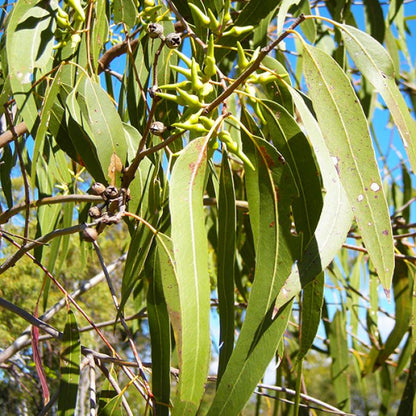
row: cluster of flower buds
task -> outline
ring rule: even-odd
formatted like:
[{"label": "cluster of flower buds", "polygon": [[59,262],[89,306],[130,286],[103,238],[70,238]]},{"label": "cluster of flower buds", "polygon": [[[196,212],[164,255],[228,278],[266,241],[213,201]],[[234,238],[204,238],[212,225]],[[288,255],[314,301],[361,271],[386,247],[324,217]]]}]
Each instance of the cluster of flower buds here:
[{"label": "cluster of flower buds", "polygon": [[123,211],[123,208],[130,198],[129,190],[119,189],[113,185],[107,186],[97,182],[91,186],[91,193],[99,196],[103,199],[103,203],[99,205],[93,206],[89,209],[88,214],[98,224],[95,226],[89,226],[84,229],[83,233],[83,237],[85,241],[93,242],[104,229],[106,225],[115,224],[120,222],[121,216],[117,214]]}]

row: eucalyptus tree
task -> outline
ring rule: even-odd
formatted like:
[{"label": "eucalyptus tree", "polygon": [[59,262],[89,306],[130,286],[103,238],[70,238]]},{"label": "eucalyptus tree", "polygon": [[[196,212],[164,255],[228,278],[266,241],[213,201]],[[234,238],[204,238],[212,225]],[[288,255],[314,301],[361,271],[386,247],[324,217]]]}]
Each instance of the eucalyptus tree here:
[{"label": "eucalyptus tree", "polygon": [[[41,412],[107,414],[235,415],[259,410],[273,398],[273,414],[296,413],[305,406],[339,413],[359,410],[350,381],[351,376],[365,393],[368,380],[375,380],[380,397],[374,404],[366,393],[359,397],[367,411],[376,406],[383,415],[396,407],[401,415],[414,408],[415,353],[413,284],[414,270],[414,225],[410,210],[414,200],[411,171],[416,167],[413,50],[408,47],[411,2],[345,1],[117,0],[19,1],[2,7],[1,100],[3,131],[1,135],[1,233],[6,250],[0,268],[4,280],[13,278],[24,258],[29,257],[44,278],[33,291],[34,309],[1,297],[1,306],[32,325],[0,354],[6,372],[18,365],[18,352],[30,346],[42,395]],[[307,368],[316,353],[330,358],[331,404],[308,394]],[[111,322],[101,322],[99,314],[82,306],[77,298],[104,279],[114,306]],[[82,276],[92,261],[103,271],[76,289],[64,275],[76,257],[90,259],[81,263]],[[384,320],[377,317],[380,311],[390,316],[386,300],[395,302],[394,326],[387,338],[380,335]],[[67,311],[66,323],[56,327],[48,322],[61,308]],[[274,385],[261,383],[271,361],[276,365]],[[60,289],[63,299],[52,307],[49,295],[50,286]],[[112,247],[126,252],[109,266]],[[93,348],[80,327],[87,325],[95,340]],[[113,229],[124,230],[123,241],[111,239]],[[402,379],[402,391],[394,390],[392,379]],[[396,149],[397,162],[392,162],[391,149]],[[123,339],[110,335],[116,327]],[[378,119],[387,113],[386,127]],[[334,294],[336,308],[327,299]]]}]

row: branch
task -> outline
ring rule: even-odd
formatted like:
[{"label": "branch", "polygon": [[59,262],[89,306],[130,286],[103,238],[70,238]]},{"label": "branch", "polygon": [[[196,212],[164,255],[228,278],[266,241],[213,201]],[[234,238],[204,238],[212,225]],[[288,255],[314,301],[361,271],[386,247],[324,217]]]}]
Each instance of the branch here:
[{"label": "branch", "polygon": [[[58,195],[49,197],[45,197],[35,201],[31,201],[28,208],[34,208],[45,205],[49,205],[68,202],[102,202],[103,200],[101,196],[82,194],[72,194],[68,195]],[[4,224],[12,217],[21,211],[26,209],[27,205],[23,203],[10,208],[7,210],[0,214],[0,224]]]}]

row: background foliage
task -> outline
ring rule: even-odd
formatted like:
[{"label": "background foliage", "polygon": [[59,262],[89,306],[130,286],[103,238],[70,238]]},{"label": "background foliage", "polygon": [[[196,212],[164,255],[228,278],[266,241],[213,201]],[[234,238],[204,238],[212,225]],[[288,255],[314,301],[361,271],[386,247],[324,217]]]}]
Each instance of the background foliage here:
[{"label": "background foliage", "polygon": [[416,257],[414,252],[413,173],[416,165],[415,78],[411,25],[416,13],[413,1],[323,1],[139,0],[54,1],[18,0],[1,8],[1,200],[1,352],[0,404],[3,414],[109,414],[206,415],[336,413],[409,415],[415,412],[416,342],[414,281]]}]

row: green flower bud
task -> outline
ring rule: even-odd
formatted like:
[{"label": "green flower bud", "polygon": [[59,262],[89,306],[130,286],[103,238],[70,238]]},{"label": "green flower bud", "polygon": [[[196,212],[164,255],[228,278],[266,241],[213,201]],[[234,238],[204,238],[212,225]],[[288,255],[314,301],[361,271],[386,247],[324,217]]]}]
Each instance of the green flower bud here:
[{"label": "green flower bud", "polygon": [[192,58],[191,73],[191,82],[193,91],[197,93],[203,88],[203,84],[199,77],[198,73],[199,71],[199,66],[195,60],[196,59]]},{"label": "green flower bud", "polygon": [[199,123],[192,123],[187,120],[186,122],[181,122],[173,123],[171,127],[175,127],[179,129],[187,130],[198,133],[207,133],[208,131],[204,126],[203,124]]},{"label": "green flower bud", "polygon": [[196,5],[192,3],[188,3],[189,6],[193,15],[200,24],[204,27],[208,27],[211,21],[209,17],[199,9]]},{"label": "green flower bud", "polygon": [[202,107],[202,105],[199,99],[196,95],[192,94],[190,94],[180,88],[176,88],[181,100],[177,102],[181,105],[187,105],[193,107]]},{"label": "green flower bud", "polygon": [[246,69],[248,67],[249,63],[249,62],[246,57],[245,54],[244,50],[240,42],[237,41],[236,43],[237,47],[238,59],[238,68],[242,71]]},{"label": "green flower bud", "polygon": [[254,28],[254,26],[250,25],[246,26],[234,26],[228,31],[223,33],[223,36],[229,36],[238,37],[253,30]]},{"label": "green flower bud", "polygon": [[220,25],[215,16],[210,8],[208,8],[207,11],[210,21],[209,27],[213,33],[218,33],[218,32]]}]

